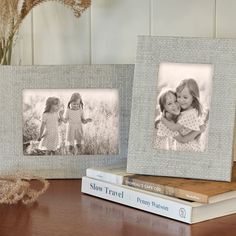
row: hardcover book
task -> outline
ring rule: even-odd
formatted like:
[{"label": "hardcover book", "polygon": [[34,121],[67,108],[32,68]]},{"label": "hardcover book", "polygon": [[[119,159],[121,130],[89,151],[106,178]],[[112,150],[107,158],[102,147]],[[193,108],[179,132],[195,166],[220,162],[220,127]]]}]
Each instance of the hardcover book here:
[{"label": "hardcover book", "polygon": [[221,201],[232,198],[236,198],[236,163],[233,169],[233,178],[231,183],[226,182],[212,181],[197,180],[191,179],[177,178],[157,176],[151,176],[128,174],[124,168],[119,167],[107,168],[92,168],[87,169],[87,176],[93,178],[104,181],[120,185],[126,185],[137,189],[141,189],[150,192],[157,193],[174,197],[191,201],[202,203],[212,203]]}]

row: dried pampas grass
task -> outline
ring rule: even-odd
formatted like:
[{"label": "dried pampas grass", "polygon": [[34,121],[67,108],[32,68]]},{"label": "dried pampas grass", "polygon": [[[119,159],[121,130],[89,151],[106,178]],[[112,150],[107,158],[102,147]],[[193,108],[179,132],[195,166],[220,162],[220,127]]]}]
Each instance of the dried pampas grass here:
[{"label": "dried pampas grass", "polygon": [[[10,176],[0,177],[0,204],[15,204],[19,202],[21,202],[24,204],[29,204],[35,202],[41,194],[45,193],[49,186],[49,182],[48,181],[41,178],[35,177],[30,177],[29,175],[24,175],[24,177],[20,176],[21,175],[17,175],[15,176]],[[34,180],[34,187],[32,186],[31,179],[33,178]]]},{"label": "dried pampas grass", "polygon": [[22,22],[25,18],[31,11],[32,9],[41,4],[51,1],[57,2],[69,7],[73,10],[75,16],[80,17],[83,12],[91,5],[91,0],[0,0],[0,65],[9,65],[11,61],[12,48],[13,44],[14,37],[18,31]]}]

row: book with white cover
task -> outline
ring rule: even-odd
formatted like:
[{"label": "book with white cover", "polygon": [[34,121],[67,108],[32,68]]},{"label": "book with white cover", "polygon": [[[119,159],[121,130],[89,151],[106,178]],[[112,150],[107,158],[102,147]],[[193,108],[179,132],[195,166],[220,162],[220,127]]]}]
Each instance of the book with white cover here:
[{"label": "book with white cover", "polygon": [[[120,184],[120,186],[123,182],[123,180],[124,176],[128,176],[129,175],[125,170],[124,164],[123,163],[120,165],[112,166],[108,167],[104,167],[88,168],[86,171],[86,176],[100,180],[105,181],[116,184]],[[129,174],[132,175],[134,174]]]},{"label": "book with white cover", "polygon": [[236,213],[236,198],[231,199],[215,203],[209,204],[204,204],[182,200],[175,198],[159,194],[149,192],[127,186],[114,184],[102,181],[87,177],[82,177],[82,192],[87,194],[111,201],[142,210],[166,217],[177,220],[187,223],[191,224],[215,218],[231,214]]}]

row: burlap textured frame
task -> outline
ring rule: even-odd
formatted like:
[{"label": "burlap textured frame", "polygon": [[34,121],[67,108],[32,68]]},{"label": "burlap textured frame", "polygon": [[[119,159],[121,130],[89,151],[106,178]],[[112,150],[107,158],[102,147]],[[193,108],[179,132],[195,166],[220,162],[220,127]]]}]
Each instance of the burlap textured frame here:
[{"label": "burlap textured frame", "polygon": [[[226,39],[188,38],[140,36],[138,40],[138,45],[134,77],[132,106],[130,128],[128,158],[128,172],[142,174],[204,179],[227,181],[231,181],[234,123],[235,111],[236,89],[236,40]],[[214,67],[213,78],[212,95],[210,115],[209,143],[207,151],[202,153],[192,152],[177,152],[161,150],[157,150],[153,146],[155,111],[156,104],[158,71],[160,62],[204,64],[212,64]]]},{"label": "burlap textured frame", "polygon": [[[1,163],[0,168],[0,174],[12,174],[17,171],[29,173],[47,178],[77,178],[82,177],[85,173],[86,168],[93,166],[101,166],[110,165],[121,162],[127,158],[128,138],[131,103],[132,84],[134,65],[76,65],[74,66],[48,66],[20,67],[4,66],[0,67],[0,92],[1,96],[0,101],[0,159]],[[79,89],[88,88],[107,88],[119,89],[120,128],[119,126],[120,140],[120,149],[118,155],[108,155],[54,156],[23,156],[22,135],[22,91],[25,89],[70,89],[73,88]]]}]

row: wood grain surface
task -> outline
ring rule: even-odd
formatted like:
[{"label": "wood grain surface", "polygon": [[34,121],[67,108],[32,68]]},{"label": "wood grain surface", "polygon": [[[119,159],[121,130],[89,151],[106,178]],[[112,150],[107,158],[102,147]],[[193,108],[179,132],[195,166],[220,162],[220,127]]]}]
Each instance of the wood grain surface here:
[{"label": "wood grain surface", "polygon": [[211,235],[218,236],[236,236],[236,214],[229,216],[216,219],[193,225],[192,226],[162,217],[140,211],[93,197],[82,194],[80,190],[81,184],[81,180],[52,180],[50,187],[46,194],[41,197],[38,202],[31,206],[25,206],[21,204],[9,206],[5,205],[0,205],[0,236],[65,236],[118,236],[122,235],[133,236],[131,235],[140,236],[165,236],[207,236]]}]

